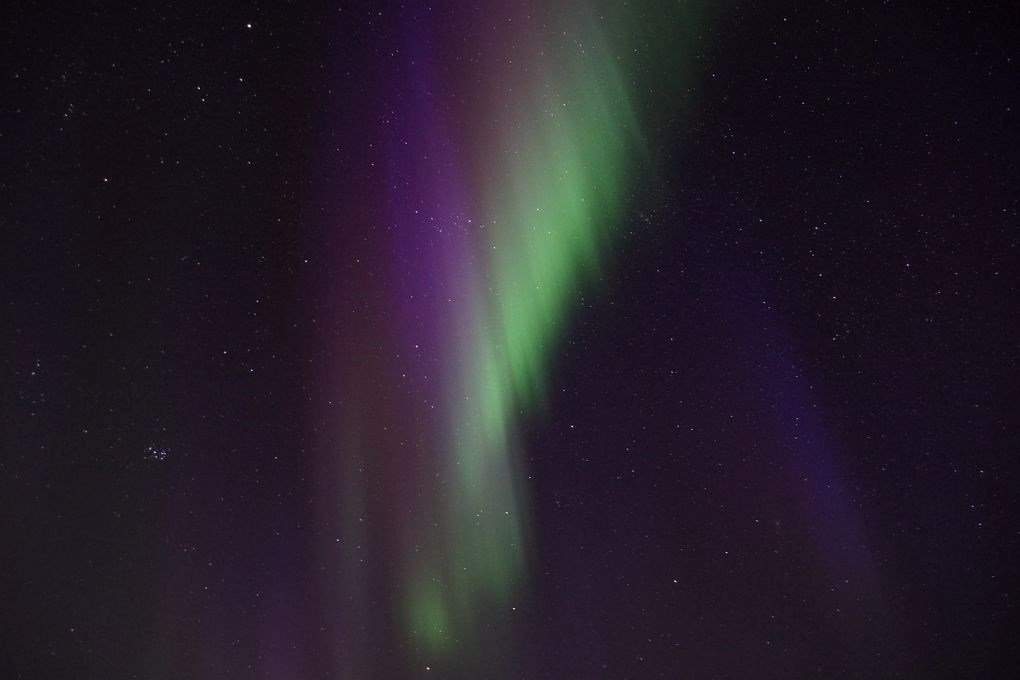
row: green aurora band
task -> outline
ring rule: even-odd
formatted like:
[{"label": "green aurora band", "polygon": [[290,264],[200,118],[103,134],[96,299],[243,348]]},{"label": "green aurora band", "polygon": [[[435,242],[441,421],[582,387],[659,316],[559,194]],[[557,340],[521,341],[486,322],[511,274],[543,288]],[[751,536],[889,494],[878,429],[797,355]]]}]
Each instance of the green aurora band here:
[{"label": "green aurora band", "polygon": [[[665,120],[675,121],[678,97],[691,85],[686,57],[701,17],[697,3],[607,11],[601,15],[572,2],[545,15],[512,18],[516,52],[489,68],[494,90],[482,98],[491,103],[472,137],[483,140],[469,148],[476,167],[475,207],[482,220],[472,246],[472,286],[453,335],[447,417],[441,437],[440,486],[426,507],[439,512],[423,522],[415,553],[404,557],[404,619],[409,640],[426,661],[448,659],[466,663],[486,653],[479,629],[505,622],[527,575],[529,531],[527,492],[516,434],[520,418],[542,411],[549,366],[578,296],[597,281],[636,192],[634,176],[651,165],[641,126],[662,123],[638,110],[660,110]],[[635,93],[656,90],[650,102]]]}]

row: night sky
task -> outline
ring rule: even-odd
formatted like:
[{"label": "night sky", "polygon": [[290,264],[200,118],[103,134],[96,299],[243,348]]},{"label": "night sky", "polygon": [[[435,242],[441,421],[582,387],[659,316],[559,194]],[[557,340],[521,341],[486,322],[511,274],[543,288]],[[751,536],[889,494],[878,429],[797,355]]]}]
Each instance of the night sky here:
[{"label": "night sky", "polygon": [[17,2],[3,10],[0,126],[0,679],[376,679],[995,678],[1020,665],[1020,256],[1016,47],[1020,13],[1008,3],[550,1],[56,4]]}]

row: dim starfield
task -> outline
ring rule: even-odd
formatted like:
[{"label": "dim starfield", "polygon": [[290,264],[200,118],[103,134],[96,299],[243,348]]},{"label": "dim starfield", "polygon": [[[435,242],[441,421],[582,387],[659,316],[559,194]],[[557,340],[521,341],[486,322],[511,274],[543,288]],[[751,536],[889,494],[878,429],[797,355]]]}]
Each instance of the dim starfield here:
[{"label": "dim starfield", "polygon": [[1018,666],[1020,532],[1020,254],[1016,11],[1009,3],[800,3],[775,0],[515,0],[208,2],[12,4],[3,22],[0,103],[0,680],[572,680],[1013,678]]}]

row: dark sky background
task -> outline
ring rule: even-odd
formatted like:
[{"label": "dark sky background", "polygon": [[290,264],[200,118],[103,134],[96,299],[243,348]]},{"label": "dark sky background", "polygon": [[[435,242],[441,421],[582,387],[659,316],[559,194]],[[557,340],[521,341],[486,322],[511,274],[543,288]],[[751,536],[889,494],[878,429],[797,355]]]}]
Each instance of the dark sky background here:
[{"label": "dark sky background", "polygon": [[[520,620],[497,670],[420,669],[394,629],[384,583],[363,586],[382,600],[342,625],[323,599],[320,512],[327,406],[331,335],[340,333],[334,302],[358,298],[358,282],[337,258],[358,251],[370,270],[391,267],[367,235],[387,194],[378,186],[379,121],[391,84],[384,80],[410,11],[394,3],[204,3],[60,6],[21,1],[3,10],[0,131],[0,678],[388,678],[421,677],[593,678],[1008,677],[1017,663],[1020,447],[1016,67],[1017,10],[1000,4],[732,2],[698,33],[694,91],[684,116],[657,115],[646,134],[660,170],[639,179],[603,280],[582,296],[552,361],[547,413],[527,421],[524,434],[535,555],[519,602]],[[439,2],[436,22],[455,24],[464,4]],[[381,312],[366,304],[361,321],[369,327]]]}]

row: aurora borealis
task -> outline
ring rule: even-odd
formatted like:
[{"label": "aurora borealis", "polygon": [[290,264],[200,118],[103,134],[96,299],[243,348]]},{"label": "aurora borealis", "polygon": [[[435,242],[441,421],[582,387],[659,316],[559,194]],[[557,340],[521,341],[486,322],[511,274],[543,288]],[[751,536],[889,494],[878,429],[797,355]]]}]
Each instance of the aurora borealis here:
[{"label": "aurora borealis", "polygon": [[[439,358],[441,422],[434,440],[424,440],[425,456],[434,456],[436,487],[426,489],[413,550],[404,556],[407,617],[412,639],[428,651],[464,655],[489,609],[510,607],[510,599],[526,576],[528,492],[521,470],[517,421],[532,415],[544,398],[547,365],[575,295],[596,272],[619,216],[632,148],[640,141],[629,98],[611,50],[592,28],[549,26],[552,39],[534,39],[528,27],[542,23],[542,15],[506,17],[520,25],[521,48],[517,69],[501,70],[483,97],[495,102],[477,125],[479,140],[466,154],[440,160],[434,156],[415,175],[467,175],[458,164],[481,167],[481,180],[471,187],[462,179],[452,179],[477,193],[463,205],[447,205],[449,186],[439,186],[434,196],[426,189],[418,204],[438,208],[434,226],[416,222],[410,227],[453,231],[427,275],[450,282],[448,322],[432,341],[445,349]],[[441,117],[443,102],[421,101],[412,106],[416,115]],[[415,23],[415,32],[427,32],[427,21]],[[457,147],[456,138],[440,140],[443,146]],[[421,293],[444,296],[441,286]],[[411,142],[414,151],[435,141]],[[429,55],[412,52],[413,57],[428,63]],[[500,91],[518,92],[501,102]]]},{"label": "aurora borealis", "polygon": [[[400,311],[392,323],[399,338],[393,356],[413,358],[401,364],[400,381],[424,386],[403,407],[391,412],[396,421],[415,413],[414,432],[395,449],[383,445],[377,452],[399,469],[410,457],[418,466],[413,479],[390,485],[393,506],[406,506],[406,514],[396,520],[398,576],[392,590],[408,644],[421,653],[420,666],[444,663],[494,674],[501,665],[485,661],[510,642],[502,636],[478,633],[504,617],[528,579],[530,512],[518,426],[540,414],[546,398],[549,364],[579,297],[591,289],[611,251],[633,185],[651,170],[635,103],[634,59],[627,53],[638,36],[626,33],[635,17],[619,23],[585,2],[482,12],[471,19],[477,27],[506,25],[499,40],[484,46],[469,41],[456,52],[479,55],[460,77],[474,85],[470,107],[462,110],[440,53],[441,38],[427,9],[408,13],[395,78],[405,84],[383,99],[401,123],[388,126],[386,136],[391,242],[383,242],[398,263],[390,306]],[[385,430],[398,425],[355,408],[350,418],[368,420]],[[356,363],[367,342],[344,351],[344,362]],[[381,400],[404,389],[400,384],[381,387]],[[688,59],[682,46],[673,47],[673,58]],[[346,392],[364,393],[365,384],[347,385]],[[674,20],[694,20],[690,10]],[[673,103],[663,95],[658,107]]]},{"label": "aurora borealis", "polygon": [[0,678],[143,678],[147,680],[542,680],[1013,677],[1020,458],[1016,457],[1020,266],[1016,195],[1015,12],[1004,3],[909,6],[728,0],[300,2],[74,6],[14,3],[4,24],[0,128],[0,538]]}]

